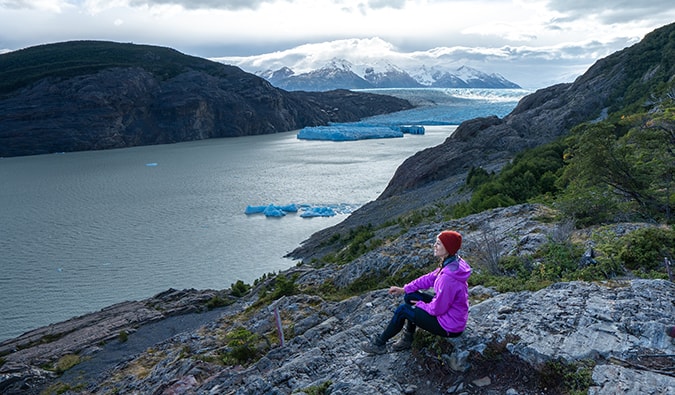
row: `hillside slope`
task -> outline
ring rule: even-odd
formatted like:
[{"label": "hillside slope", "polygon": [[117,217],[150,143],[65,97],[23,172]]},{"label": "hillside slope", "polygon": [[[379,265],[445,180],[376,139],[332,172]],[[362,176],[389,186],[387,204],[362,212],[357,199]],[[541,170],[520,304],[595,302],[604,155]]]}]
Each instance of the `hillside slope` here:
[{"label": "hillside slope", "polygon": [[332,248],[323,242],[337,234],[346,234],[352,229],[369,224],[376,227],[411,211],[440,202],[450,204],[466,199],[469,195],[461,190],[471,168],[481,167],[488,171],[498,171],[521,151],[548,143],[566,134],[575,126],[583,122],[603,119],[625,106],[639,106],[650,99],[650,93],[675,78],[675,64],[672,60],[675,53],[675,23],[656,30],[645,37],[641,42],[598,61],[573,83],[556,85],[539,90],[523,98],[509,115],[501,119],[497,117],[478,118],[463,122],[444,143],[417,153],[401,164],[386,188],[378,198],[357,210],[340,224],[316,233],[300,247],[289,254],[290,257],[309,260],[323,255]]},{"label": "hillside slope", "polygon": [[182,54],[172,49],[152,46],[93,41],[75,41],[33,47],[0,55],[0,157],[4,157],[87,150],[94,150],[179,142],[212,138],[277,133],[336,122],[356,121],[364,117],[412,108],[409,102],[392,97],[345,91],[335,91],[310,95],[304,92],[288,92],[275,88],[265,80],[234,67]]}]

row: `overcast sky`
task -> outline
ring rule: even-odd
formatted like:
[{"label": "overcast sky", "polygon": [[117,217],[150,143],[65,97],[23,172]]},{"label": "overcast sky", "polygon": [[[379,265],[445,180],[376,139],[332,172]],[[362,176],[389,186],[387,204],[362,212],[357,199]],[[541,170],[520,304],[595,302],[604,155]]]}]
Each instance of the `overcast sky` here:
[{"label": "overcast sky", "polygon": [[[675,21],[675,2],[671,0],[519,0],[510,1],[488,0],[134,0],[0,0],[0,50],[12,50],[45,43],[82,39],[93,39],[167,46],[188,54],[207,58],[257,55],[290,49],[303,44],[354,38],[379,38],[392,45],[392,50],[403,53],[439,49],[497,55],[505,69],[500,73],[513,80],[515,75],[524,78],[538,61],[544,68],[556,62],[569,64],[571,74],[589,66],[596,60],[636,42],[648,32]],[[528,64],[527,71],[518,72],[520,64]],[[515,71],[509,75],[509,66]]]}]

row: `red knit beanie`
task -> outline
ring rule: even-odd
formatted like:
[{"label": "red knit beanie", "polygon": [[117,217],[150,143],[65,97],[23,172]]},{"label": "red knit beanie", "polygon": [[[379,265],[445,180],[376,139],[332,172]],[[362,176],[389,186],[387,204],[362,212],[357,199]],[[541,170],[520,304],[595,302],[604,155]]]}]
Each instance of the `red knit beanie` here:
[{"label": "red knit beanie", "polygon": [[444,231],[439,234],[438,238],[441,242],[450,256],[455,255],[460,248],[462,241],[462,235],[455,231]]}]

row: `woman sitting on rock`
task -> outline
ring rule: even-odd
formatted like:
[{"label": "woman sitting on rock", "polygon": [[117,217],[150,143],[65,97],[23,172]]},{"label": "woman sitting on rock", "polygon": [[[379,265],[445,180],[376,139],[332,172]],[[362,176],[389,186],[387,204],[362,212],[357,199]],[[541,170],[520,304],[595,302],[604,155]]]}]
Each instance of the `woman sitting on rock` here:
[{"label": "woman sitting on rock", "polygon": [[[392,346],[395,351],[405,350],[411,347],[414,332],[418,326],[431,333],[445,337],[457,337],[464,331],[468,317],[468,286],[467,281],[471,273],[471,267],[456,253],[461,246],[462,236],[456,231],[443,231],[438,236],[434,245],[434,256],[441,258],[441,263],[437,269],[414,280],[402,287],[392,286],[387,292],[392,295],[398,295],[405,294],[403,303],[396,309],[390,322],[382,334],[376,337],[370,342],[362,345],[362,349],[369,354],[381,354],[387,351],[386,342],[393,337],[405,327],[403,334],[400,340]],[[433,287],[435,295],[419,292]]]}]

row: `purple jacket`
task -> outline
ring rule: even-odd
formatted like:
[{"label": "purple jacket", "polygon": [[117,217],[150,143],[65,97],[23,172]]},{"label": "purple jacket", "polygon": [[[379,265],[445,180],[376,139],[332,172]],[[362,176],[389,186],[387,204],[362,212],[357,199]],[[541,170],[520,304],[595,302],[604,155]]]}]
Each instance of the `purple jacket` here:
[{"label": "purple jacket", "polygon": [[410,293],[434,287],[435,295],[429,303],[418,301],[415,306],[422,309],[431,315],[436,317],[440,325],[448,332],[459,333],[465,329],[468,317],[469,304],[468,299],[468,286],[467,281],[471,273],[471,267],[458,255],[457,261],[444,266],[441,270],[437,269],[412,281],[404,286],[405,293]]}]

